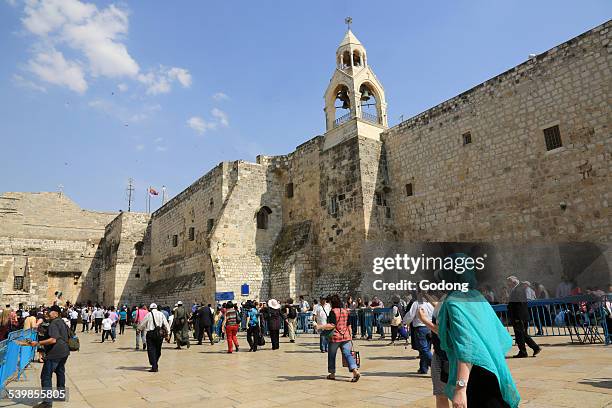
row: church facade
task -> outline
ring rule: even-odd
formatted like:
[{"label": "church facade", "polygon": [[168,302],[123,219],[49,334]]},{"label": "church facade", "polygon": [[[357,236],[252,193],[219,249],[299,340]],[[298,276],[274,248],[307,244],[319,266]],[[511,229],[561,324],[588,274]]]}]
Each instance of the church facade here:
[{"label": "church facade", "polygon": [[[389,129],[384,87],[372,70],[366,49],[349,29],[336,51],[334,72],[324,95],[326,132],[305,142],[284,156],[258,156],[255,164],[243,161],[222,162],[151,215],[130,213],[99,216],[106,227],[89,235],[91,262],[97,265],[78,275],[85,277],[71,301],[93,300],[108,303],[130,303],[154,300],[161,303],[214,301],[216,295],[263,299],[337,294],[372,295],[371,251],[388,251],[405,243],[446,242],[485,243],[507,253],[532,258],[558,257],[550,265],[562,265],[565,252],[586,246],[598,249],[593,265],[581,268],[587,278],[602,273],[612,261],[609,245],[612,235],[610,207],[612,148],[610,95],[612,22],[607,22]],[[3,298],[41,303],[57,284],[50,281],[50,270],[30,270],[31,279],[42,281],[15,289],[15,275],[22,263],[29,262],[30,245],[15,246],[15,234],[28,220],[15,221],[21,206],[32,197],[7,192],[0,199],[0,284]],[[76,272],[86,267],[72,264],[66,272]],[[41,231],[33,231],[27,239],[40,239]],[[66,273],[74,283],[76,273]],[[48,257],[61,256],[48,250]]]}]

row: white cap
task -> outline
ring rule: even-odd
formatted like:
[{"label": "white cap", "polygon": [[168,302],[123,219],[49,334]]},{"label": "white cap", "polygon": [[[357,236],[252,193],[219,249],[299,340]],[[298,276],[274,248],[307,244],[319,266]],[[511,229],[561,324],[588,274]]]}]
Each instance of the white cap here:
[{"label": "white cap", "polygon": [[181,305],[184,303],[182,301],[178,301],[177,304],[177,305]]},{"label": "white cap", "polygon": [[157,309],[157,307],[156,303],[151,303],[150,305],[150,309]]}]

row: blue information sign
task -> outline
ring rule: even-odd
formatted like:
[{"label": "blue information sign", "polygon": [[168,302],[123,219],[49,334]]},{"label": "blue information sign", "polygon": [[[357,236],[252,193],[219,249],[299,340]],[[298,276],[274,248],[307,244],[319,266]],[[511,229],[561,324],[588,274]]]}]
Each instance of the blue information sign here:
[{"label": "blue information sign", "polygon": [[249,294],[249,286],[248,284],[245,284],[241,285],[241,295],[244,296],[248,296]]},{"label": "blue information sign", "polygon": [[215,295],[215,299],[218,301],[224,301],[233,300],[234,298],[234,292],[232,291],[228,292],[216,292]]}]

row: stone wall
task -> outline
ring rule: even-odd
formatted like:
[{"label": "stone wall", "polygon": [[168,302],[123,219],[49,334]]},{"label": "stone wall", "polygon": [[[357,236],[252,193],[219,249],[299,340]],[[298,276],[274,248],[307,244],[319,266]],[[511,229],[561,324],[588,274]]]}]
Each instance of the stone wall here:
[{"label": "stone wall", "polygon": [[182,292],[189,292],[190,299],[185,299],[169,287],[167,292],[179,297],[169,303],[173,303],[177,300],[190,301],[212,301],[215,292],[214,277],[210,255],[210,241],[214,227],[218,223],[220,214],[229,190],[228,177],[231,164],[224,161],[152,214],[151,221],[151,265],[150,284],[144,288],[143,297],[146,301],[156,301],[155,296],[160,296],[159,291],[155,289],[154,283],[164,280],[201,274],[201,279],[186,279],[199,286],[187,288],[182,287]]},{"label": "stone wall", "polygon": [[[281,203],[284,192],[284,187],[279,176],[279,169],[273,166],[238,161],[233,163],[229,180],[231,187],[218,222],[214,229],[211,239],[211,257],[214,265],[216,288],[217,292],[234,292],[236,299],[253,298],[264,298],[268,296],[269,286],[270,260],[273,246],[282,227],[283,211]],[[268,215],[268,229],[257,228],[257,214],[265,206],[271,211]],[[244,297],[240,296],[241,284],[250,284],[250,295]]]},{"label": "stone wall", "polygon": [[[58,193],[5,193],[0,196],[0,298],[15,305],[21,302],[28,304],[50,304],[54,299],[54,292],[63,291],[63,299],[77,302],[96,301],[102,263],[100,247],[104,234],[104,227],[117,215],[112,213],[103,213],[83,210],[67,197]],[[15,276],[23,277],[23,290],[14,290]]]},{"label": "stone wall", "polygon": [[[610,93],[612,60],[608,45],[612,37],[611,22],[535,57],[520,65],[385,132],[383,136],[388,158],[391,187],[390,199],[397,225],[405,240],[470,241],[581,241],[610,242],[612,235],[609,201],[612,183],[610,177],[612,151]],[[555,124],[559,126],[563,147],[546,152],[543,129]],[[463,146],[462,135],[471,132],[472,143]],[[414,196],[406,196],[407,183],[413,183]]]},{"label": "stone wall", "polygon": [[150,273],[150,256],[151,248],[150,241],[149,214],[121,212],[106,228],[102,253],[104,261],[104,271],[101,275],[100,285],[98,291],[98,298],[105,304],[127,304],[131,305],[141,298],[142,291],[149,279]]}]

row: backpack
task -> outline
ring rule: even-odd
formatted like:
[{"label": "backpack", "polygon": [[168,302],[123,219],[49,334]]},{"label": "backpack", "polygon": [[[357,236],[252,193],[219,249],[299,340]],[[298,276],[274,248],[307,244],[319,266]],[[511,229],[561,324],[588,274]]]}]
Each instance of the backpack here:
[{"label": "backpack", "polygon": [[68,337],[67,344],[69,348],[70,351],[79,351],[80,347],[80,342],[78,337],[73,330],[70,329],[68,333]]},{"label": "backpack", "polygon": [[152,310],[151,313],[151,317],[153,321],[154,325],[154,329],[151,333],[153,338],[154,336],[154,340],[159,341],[164,341],[162,340],[168,337],[168,333],[162,321],[162,325],[158,326],[156,323],[155,319],[155,315]]},{"label": "backpack", "polygon": [[293,306],[289,306],[288,314],[288,318],[293,319],[297,318],[297,312],[295,307]]}]

